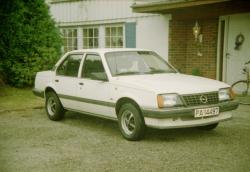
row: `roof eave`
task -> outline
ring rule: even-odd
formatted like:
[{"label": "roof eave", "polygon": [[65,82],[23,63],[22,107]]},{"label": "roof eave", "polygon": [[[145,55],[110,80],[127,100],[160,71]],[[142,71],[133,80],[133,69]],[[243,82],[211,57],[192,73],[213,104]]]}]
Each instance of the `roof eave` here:
[{"label": "roof eave", "polygon": [[230,1],[232,0],[208,0],[210,1],[204,0],[195,0],[193,1],[186,1],[173,3],[165,2],[160,2],[141,4],[134,4],[130,7],[133,9],[133,12],[142,13],[160,13],[162,12],[167,13],[172,11],[176,9],[183,8],[193,7],[202,5],[206,5],[218,3]]}]

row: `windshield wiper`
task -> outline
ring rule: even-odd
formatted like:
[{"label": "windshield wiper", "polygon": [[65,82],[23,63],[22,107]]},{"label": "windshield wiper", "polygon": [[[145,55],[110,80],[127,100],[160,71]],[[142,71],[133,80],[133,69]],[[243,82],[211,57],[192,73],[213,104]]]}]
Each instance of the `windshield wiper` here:
[{"label": "windshield wiper", "polygon": [[168,71],[162,70],[152,70],[147,73],[153,74],[158,73],[166,73]]},{"label": "windshield wiper", "polygon": [[160,69],[156,69],[152,67],[149,68],[152,70],[146,73],[152,74],[163,73],[176,73],[172,70],[166,70]]},{"label": "windshield wiper", "polygon": [[133,71],[130,71],[126,72],[121,72],[116,74],[116,76],[123,75],[128,75],[139,74],[143,74],[141,72]]}]

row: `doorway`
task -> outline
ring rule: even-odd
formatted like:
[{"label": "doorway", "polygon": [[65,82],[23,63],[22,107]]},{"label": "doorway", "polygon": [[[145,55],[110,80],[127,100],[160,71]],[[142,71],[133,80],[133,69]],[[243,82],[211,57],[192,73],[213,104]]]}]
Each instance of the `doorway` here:
[{"label": "doorway", "polygon": [[[217,79],[220,79],[228,84],[232,84],[237,81],[241,79],[245,79],[245,75],[242,72],[243,67],[245,62],[250,61],[250,13],[243,14],[239,14],[222,17],[220,19],[219,28],[218,46],[217,61],[218,62],[217,67]],[[224,39],[224,41],[220,40]]]}]

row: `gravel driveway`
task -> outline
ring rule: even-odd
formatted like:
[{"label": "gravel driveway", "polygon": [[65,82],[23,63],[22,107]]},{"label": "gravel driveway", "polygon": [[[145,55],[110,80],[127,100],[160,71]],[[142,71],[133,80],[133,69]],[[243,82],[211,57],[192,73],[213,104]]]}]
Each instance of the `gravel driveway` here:
[{"label": "gravel driveway", "polygon": [[67,112],[64,120],[59,122],[55,122],[48,120],[44,109],[29,107],[27,104],[27,108],[19,109],[7,109],[0,111],[0,172],[14,172],[19,171],[23,172],[36,171],[56,172],[71,171],[144,171],[210,171],[240,171],[238,172],[250,171],[250,106],[242,106],[235,112],[234,119],[220,124],[216,130],[207,132],[193,128],[185,129],[160,130],[148,129],[144,140],[137,142],[130,142],[123,139],[119,131],[116,122],[111,121],[88,116],[76,113]]}]

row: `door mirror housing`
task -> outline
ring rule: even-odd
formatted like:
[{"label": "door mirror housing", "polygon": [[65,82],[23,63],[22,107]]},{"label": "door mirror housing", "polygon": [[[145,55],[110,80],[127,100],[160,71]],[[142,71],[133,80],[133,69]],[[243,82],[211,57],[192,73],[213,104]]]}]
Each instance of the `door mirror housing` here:
[{"label": "door mirror housing", "polygon": [[93,74],[93,79],[103,81],[108,81],[108,78],[105,72],[101,72]]}]

